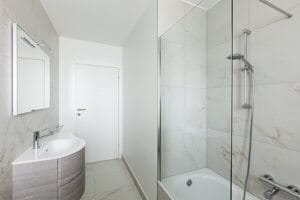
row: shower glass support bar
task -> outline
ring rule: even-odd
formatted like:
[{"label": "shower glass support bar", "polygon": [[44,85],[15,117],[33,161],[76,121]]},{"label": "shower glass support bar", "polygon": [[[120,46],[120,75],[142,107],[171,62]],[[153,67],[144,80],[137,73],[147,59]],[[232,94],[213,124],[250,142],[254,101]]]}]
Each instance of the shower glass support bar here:
[{"label": "shower glass support bar", "polygon": [[270,2],[266,0],[259,0],[260,2],[272,8],[281,13],[285,15],[289,18],[290,18],[294,15],[282,9]]}]

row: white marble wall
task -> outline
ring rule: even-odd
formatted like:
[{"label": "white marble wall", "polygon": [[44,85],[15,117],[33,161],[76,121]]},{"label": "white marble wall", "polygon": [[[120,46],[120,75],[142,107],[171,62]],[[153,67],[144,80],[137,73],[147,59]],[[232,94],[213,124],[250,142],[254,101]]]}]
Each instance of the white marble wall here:
[{"label": "white marble wall", "polygon": [[[272,174],[277,181],[283,184],[291,184],[300,186],[300,151],[299,147],[300,137],[300,128],[299,124],[300,112],[300,58],[298,54],[300,50],[300,3],[296,0],[273,0],[274,3],[294,14],[293,18],[287,19],[281,14],[268,7],[256,0],[235,0],[234,15],[234,31],[235,35],[234,46],[234,52],[243,53],[243,44],[240,36],[244,27],[252,30],[250,45],[250,59],[255,67],[255,101],[252,162],[249,186],[249,191],[263,200],[262,194],[268,187],[260,182],[256,177],[266,173]],[[230,9],[229,0],[223,0],[208,12],[208,109],[208,143],[207,166],[225,177],[229,177],[230,155],[230,116],[230,92],[230,71],[223,69],[231,65],[225,61],[225,57],[230,53],[230,24],[228,20]],[[247,163],[247,158],[249,131],[249,113],[241,107],[243,91],[241,67],[241,63],[235,61],[234,68],[234,85],[233,90],[234,94],[233,127],[233,177],[235,183],[242,186],[245,178]],[[285,196],[277,195],[274,200],[289,199]]]},{"label": "white marble wall", "polygon": [[[201,168],[206,167],[206,97],[207,93],[206,86],[206,12],[198,8],[196,8],[191,11],[181,20],[177,23],[162,36],[161,45],[162,45],[161,70],[162,118],[162,178]],[[190,6],[186,5],[185,10],[191,10]]]},{"label": "white marble wall", "polygon": [[[43,8],[38,0],[0,0],[0,86],[1,93],[0,98],[0,200],[11,200],[11,162],[27,148],[32,145],[32,132],[33,130],[56,126],[58,123],[58,43],[58,36]],[[12,58],[11,51],[11,26],[13,22],[19,23],[32,37],[38,41],[44,40],[52,49],[51,58],[51,104],[49,109],[36,112],[15,117],[12,116],[12,106],[11,102],[12,88],[11,82],[12,68],[11,62]]]}]

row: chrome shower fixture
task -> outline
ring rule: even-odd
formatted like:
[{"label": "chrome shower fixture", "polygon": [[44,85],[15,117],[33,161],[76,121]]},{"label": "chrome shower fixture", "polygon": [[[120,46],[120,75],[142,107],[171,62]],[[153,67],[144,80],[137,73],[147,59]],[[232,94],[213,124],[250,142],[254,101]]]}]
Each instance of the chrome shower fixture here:
[{"label": "chrome shower fixture", "polygon": [[240,61],[244,62],[245,66],[245,69],[242,70],[250,70],[252,71],[254,67],[245,57],[244,55],[240,54],[232,54],[234,55],[229,55],[227,58],[227,59],[232,60],[242,60]]},{"label": "chrome shower fixture", "polygon": [[275,195],[280,191],[280,189],[276,187],[272,187],[274,188],[270,189],[263,193],[264,197],[268,200],[272,200]]},{"label": "chrome shower fixture", "polygon": [[264,197],[269,200],[272,200],[273,196],[280,192],[280,191],[296,199],[300,199],[300,190],[297,186],[291,185],[284,185],[280,184],[274,180],[274,178],[269,174],[265,174],[260,176],[259,175],[259,180],[263,182],[272,187],[272,188],[263,193]]}]

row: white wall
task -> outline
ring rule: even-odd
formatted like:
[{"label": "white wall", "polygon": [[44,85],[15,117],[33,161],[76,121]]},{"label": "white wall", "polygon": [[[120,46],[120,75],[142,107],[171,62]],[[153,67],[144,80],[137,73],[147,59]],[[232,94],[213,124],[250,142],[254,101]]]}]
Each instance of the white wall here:
[{"label": "white wall", "polygon": [[[60,37],[60,53],[59,80],[59,122],[64,125],[64,131],[68,131],[75,132],[76,107],[75,90],[75,64],[87,64],[105,66],[112,66],[120,68],[120,75],[122,72],[122,49],[121,47],[106,45],[98,43],[78,40],[68,38]],[[120,114],[119,124],[120,128],[120,140],[122,137],[122,123],[122,111],[122,75],[121,74],[120,80]],[[120,145],[120,151],[122,148]]]},{"label": "white wall", "polygon": [[142,187],[146,195],[148,200],[155,200],[157,193],[157,142],[158,114],[157,110],[158,100],[158,83],[157,48],[157,19],[156,2],[152,0],[148,9],[136,25],[124,46],[123,53],[123,120],[123,155],[130,166]]}]

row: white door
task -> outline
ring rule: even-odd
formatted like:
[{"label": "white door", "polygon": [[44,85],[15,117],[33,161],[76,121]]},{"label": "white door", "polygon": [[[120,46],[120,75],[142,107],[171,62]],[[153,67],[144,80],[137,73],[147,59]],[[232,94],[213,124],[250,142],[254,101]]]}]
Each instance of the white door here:
[{"label": "white door", "polygon": [[77,67],[77,95],[77,135],[86,140],[86,163],[118,158],[119,136],[118,138],[119,126],[119,72],[118,68],[77,64],[76,69]]}]

